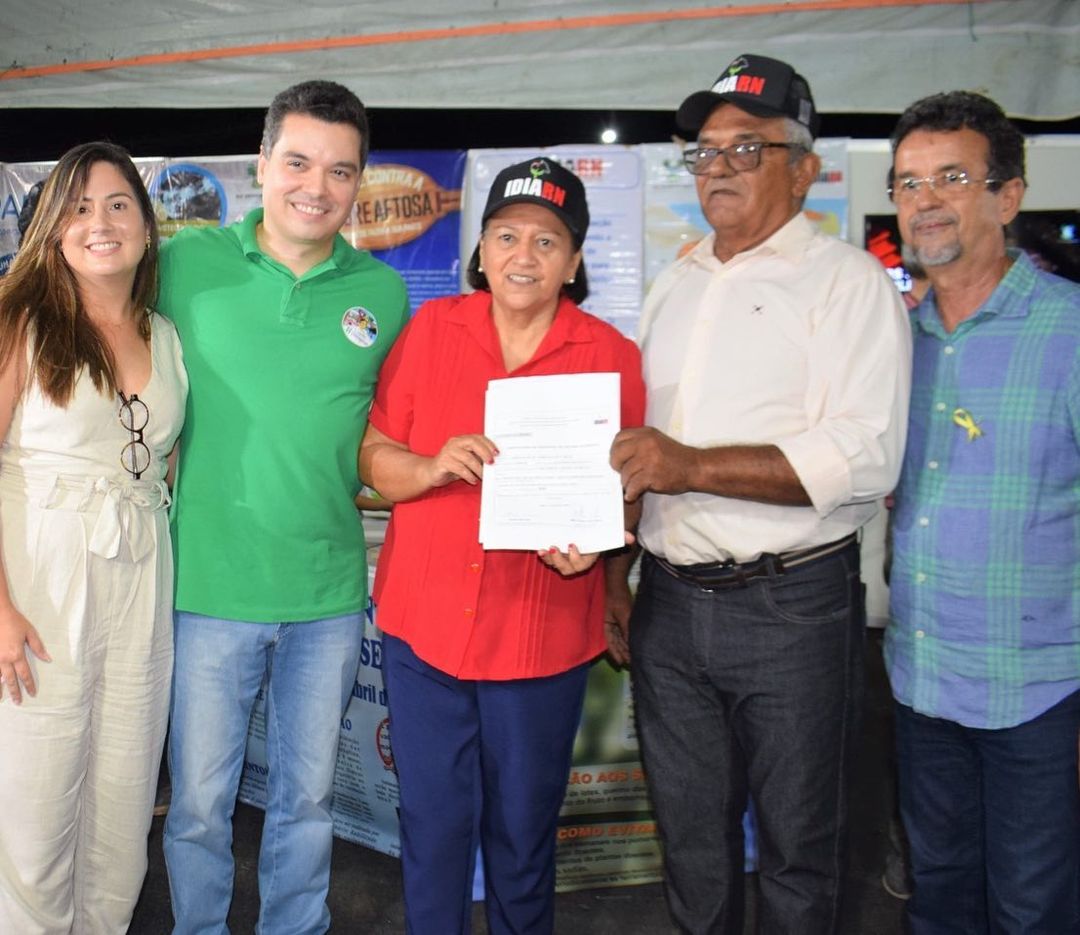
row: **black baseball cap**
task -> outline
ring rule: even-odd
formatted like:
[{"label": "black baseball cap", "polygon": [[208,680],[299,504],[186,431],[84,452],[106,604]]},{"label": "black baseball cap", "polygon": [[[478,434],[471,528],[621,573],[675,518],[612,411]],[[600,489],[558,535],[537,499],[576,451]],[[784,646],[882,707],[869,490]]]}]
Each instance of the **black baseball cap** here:
[{"label": "black baseball cap", "polygon": [[537,204],[547,208],[563,221],[573,237],[575,248],[580,248],[585,238],[589,224],[589,214],[584,186],[578,176],[553,159],[546,157],[537,157],[510,166],[499,172],[491,187],[482,217],[483,225],[497,211],[507,205],[524,202]]},{"label": "black baseball cap", "polygon": [[744,54],[737,57],[719,76],[711,89],[692,94],[683,101],[676,114],[676,121],[680,128],[696,134],[716,106],[722,102],[729,102],[752,115],[766,117],[789,117],[808,128],[812,137],[817,138],[820,120],[815,108],[808,82],[788,64],[779,60],[754,54]]}]

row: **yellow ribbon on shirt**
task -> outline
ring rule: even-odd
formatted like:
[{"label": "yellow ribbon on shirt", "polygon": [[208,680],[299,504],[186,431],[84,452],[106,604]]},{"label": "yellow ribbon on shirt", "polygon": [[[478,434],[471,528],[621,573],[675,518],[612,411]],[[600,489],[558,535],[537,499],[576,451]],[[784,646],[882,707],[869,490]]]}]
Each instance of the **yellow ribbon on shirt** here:
[{"label": "yellow ribbon on shirt", "polygon": [[966,409],[960,408],[956,408],[952,415],[953,422],[958,426],[966,430],[967,434],[967,440],[970,442],[983,435],[982,429],[978,426],[973,416]]}]

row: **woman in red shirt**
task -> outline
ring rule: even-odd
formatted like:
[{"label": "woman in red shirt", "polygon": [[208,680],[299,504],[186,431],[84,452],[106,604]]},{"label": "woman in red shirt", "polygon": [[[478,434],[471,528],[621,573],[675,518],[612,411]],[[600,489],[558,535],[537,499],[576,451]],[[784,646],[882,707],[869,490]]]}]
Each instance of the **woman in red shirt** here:
[{"label": "woman in red shirt", "polygon": [[497,457],[496,446],[483,435],[485,393],[490,379],[585,372],[620,372],[622,428],[640,426],[645,410],[638,347],[610,326],[577,308],[587,293],[582,247],[589,221],[584,186],[574,174],[550,159],[540,158],[505,168],[495,179],[484,211],[481,237],[467,271],[474,293],[428,301],[405,329],[383,366],[361,454],[362,478],[395,503],[373,590],[382,632],[393,750],[399,780],[403,872],[408,932],[440,935],[469,931],[474,857],[479,842],[484,858],[489,930],[493,933],[545,933],[553,931],[555,838],[590,661],[605,650],[603,569],[596,554],[581,555],[572,544],[565,552],[485,551],[478,540],[482,469]]}]

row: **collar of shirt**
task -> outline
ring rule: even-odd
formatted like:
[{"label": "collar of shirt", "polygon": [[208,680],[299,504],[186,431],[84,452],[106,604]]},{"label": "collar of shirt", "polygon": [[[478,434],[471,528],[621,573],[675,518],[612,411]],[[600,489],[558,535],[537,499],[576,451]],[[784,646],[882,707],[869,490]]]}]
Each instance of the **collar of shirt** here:
[{"label": "collar of shirt", "polygon": [[715,269],[732,265],[758,255],[769,254],[776,255],[787,259],[794,263],[802,258],[818,230],[801,210],[761,243],[737,254],[723,264],[715,254],[715,231],[709,235],[692,249],[681,261],[689,265],[702,265],[708,268]]},{"label": "collar of shirt", "polygon": [[[490,291],[478,290],[464,297],[462,301],[450,308],[446,314],[446,320],[462,325],[496,362],[502,367],[502,352],[491,314],[492,297]],[[554,321],[530,361],[523,366],[527,367],[568,343],[586,343],[594,340],[589,324],[589,317],[571,300],[563,296],[559,301]]]},{"label": "collar of shirt", "polygon": [[[1036,268],[1024,251],[1010,248],[1006,251],[1013,263],[992,293],[977,311],[959,324],[954,334],[962,333],[993,316],[1005,318],[1023,318],[1028,315],[1031,295],[1036,285]],[[931,288],[922,301],[912,312],[916,326],[924,332],[944,340],[949,337],[943,327],[936,303],[935,291]]]},{"label": "collar of shirt", "polygon": [[[327,259],[308,270],[300,279],[309,279],[331,269],[346,271],[350,270],[361,264],[366,253],[354,248],[338,233],[334,239],[332,253]],[[261,207],[247,213],[239,224],[234,227],[242,251],[253,261],[263,260],[283,269],[284,267],[261,249],[257,237],[257,229],[262,220],[264,212]]]}]

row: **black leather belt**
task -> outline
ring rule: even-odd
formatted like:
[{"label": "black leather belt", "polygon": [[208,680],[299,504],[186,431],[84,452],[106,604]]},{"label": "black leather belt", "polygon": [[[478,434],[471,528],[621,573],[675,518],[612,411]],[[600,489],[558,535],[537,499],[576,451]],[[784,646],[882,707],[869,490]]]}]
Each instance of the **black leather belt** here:
[{"label": "black leather belt", "polygon": [[706,591],[722,590],[748,587],[752,579],[774,575],[781,575],[790,570],[836,553],[857,542],[857,534],[853,533],[843,538],[818,546],[778,554],[764,553],[757,559],[741,563],[731,561],[684,565],[675,565],[658,556],[648,553],[649,558],[670,575]]}]

